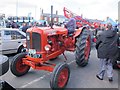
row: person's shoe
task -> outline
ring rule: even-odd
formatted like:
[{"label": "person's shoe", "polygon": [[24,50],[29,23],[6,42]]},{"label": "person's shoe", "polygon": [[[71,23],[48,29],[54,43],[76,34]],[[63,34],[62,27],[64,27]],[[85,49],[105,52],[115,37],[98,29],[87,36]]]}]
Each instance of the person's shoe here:
[{"label": "person's shoe", "polygon": [[113,77],[109,77],[109,81],[112,82],[113,81]]},{"label": "person's shoe", "polygon": [[96,76],[99,80],[103,80],[103,78],[100,78],[97,74]]}]

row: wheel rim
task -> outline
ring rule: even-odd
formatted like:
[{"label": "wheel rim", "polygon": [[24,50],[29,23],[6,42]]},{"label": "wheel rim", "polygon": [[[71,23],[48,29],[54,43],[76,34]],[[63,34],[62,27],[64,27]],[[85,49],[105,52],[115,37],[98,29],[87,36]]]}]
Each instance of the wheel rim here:
[{"label": "wheel rim", "polygon": [[28,68],[28,66],[24,65],[23,64],[21,59],[19,59],[16,64],[16,70],[20,73],[21,73],[25,72]]},{"label": "wheel rim", "polygon": [[89,36],[86,41],[85,52],[85,60],[88,60],[89,55],[90,51],[90,36]]},{"label": "wheel rim", "polygon": [[64,87],[68,80],[68,75],[69,77],[68,73],[68,69],[66,68],[65,68],[62,70],[61,71],[58,77],[58,87],[62,88],[63,87]]}]

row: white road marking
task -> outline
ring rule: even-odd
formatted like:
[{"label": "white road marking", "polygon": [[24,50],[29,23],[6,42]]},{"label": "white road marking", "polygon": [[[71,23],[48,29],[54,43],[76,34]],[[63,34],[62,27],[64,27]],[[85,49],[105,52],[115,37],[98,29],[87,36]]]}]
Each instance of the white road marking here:
[{"label": "white road marking", "polygon": [[32,84],[43,79],[48,75],[50,75],[50,72],[46,74],[41,77],[38,78],[30,82],[25,85],[24,85],[19,88],[23,88],[27,87],[27,86]]},{"label": "white road marking", "polygon": [[[32,81],[20,87],[20,88],[24,88],[32,84],[45,78],[46,76],[51,74],[53,72],[48,72],[48,73]],[[68,65],[69,65],[74,62],[76,61],[74,60],[68,63]]]},{"label": "white road marking", "polygon": [[77,60],[74,60],[68,63],[68,65],[69,65]]}]

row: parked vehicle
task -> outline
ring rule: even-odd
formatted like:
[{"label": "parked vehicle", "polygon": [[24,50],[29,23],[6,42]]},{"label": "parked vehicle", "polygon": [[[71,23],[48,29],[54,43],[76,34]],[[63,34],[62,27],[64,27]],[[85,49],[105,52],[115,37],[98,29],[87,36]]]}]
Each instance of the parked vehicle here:
[{"label": "parked vehicle", "polygon": [[26,34],[18,29],[6,28],[0,28],[0,53],[4,54],[19,53],[21,52],[24,47],[23,48],[23,44],[26,40]]}]

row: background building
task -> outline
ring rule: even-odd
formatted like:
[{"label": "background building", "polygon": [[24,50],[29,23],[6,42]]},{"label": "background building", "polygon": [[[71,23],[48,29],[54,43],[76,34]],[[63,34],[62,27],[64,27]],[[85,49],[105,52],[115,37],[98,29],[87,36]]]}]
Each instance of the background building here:
[{"label": "background building", "polygon": [[[53,14],[53,22],[56,23],[63,23],[67,18],[66,17],[62,15],[58,15],[58,12],[56,10],[56,14]],[[49,24],[51,21],[51,14],[49,13],[44,13],[42,9],[42,11],[40,16],[40,20],[44,20],[48,22]]]}]

